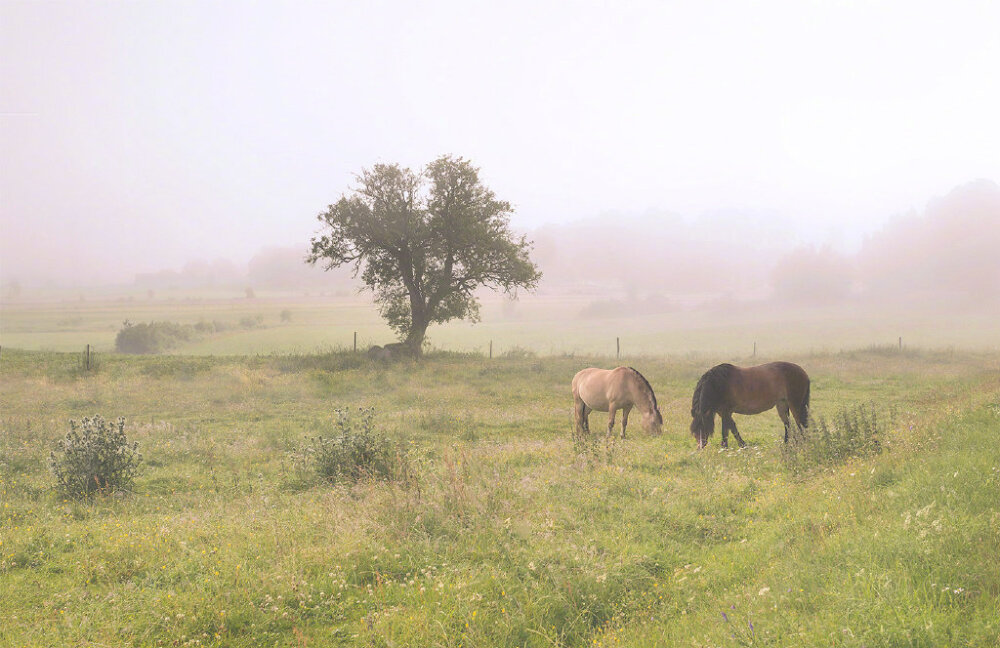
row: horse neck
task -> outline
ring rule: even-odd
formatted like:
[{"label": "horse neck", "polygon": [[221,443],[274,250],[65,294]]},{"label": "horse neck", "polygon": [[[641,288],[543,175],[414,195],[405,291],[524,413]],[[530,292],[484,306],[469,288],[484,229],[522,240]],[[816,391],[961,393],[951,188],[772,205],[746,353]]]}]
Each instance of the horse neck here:
[{"label": "horse neck", "polygon": [[640,406],[644,414],[650,414],[655,411],[654,402],[654,397],[651,388],[647,385],[645,380],[633,370],[632,388],[635,395],[633,401]]}]

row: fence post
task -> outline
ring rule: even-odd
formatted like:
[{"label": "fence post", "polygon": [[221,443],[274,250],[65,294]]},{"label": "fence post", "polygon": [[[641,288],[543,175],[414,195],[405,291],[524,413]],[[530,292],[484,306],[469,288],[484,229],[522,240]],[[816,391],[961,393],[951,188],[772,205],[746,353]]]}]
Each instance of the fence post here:
[{"label": "fence post", "polygon": [[86,371],[90,371],[91,366],[90,357],[91,357],[90,344],[86,344]]},{"label": "fence post", "polygon": [[900,351],[902,348],[902,339],[900,335],[898,342]]},{"label": "fence post", "polygon": [[620,337],[616,337],[616,360],[620,359]]},{"label": "fence post", "polygon": [[753,357],[756,357],[757,345],[756,341],[754,341],[753,346]]},{"label": "fence post", "polygon": [[354,335],[353,348],[354,352],[357,352],[357,333],[355,330]]},{"label": "fence post", "polygon": [[493,355],[493,342],[494,341],[490,340],[489,345],[489,358],[492,359]]}]

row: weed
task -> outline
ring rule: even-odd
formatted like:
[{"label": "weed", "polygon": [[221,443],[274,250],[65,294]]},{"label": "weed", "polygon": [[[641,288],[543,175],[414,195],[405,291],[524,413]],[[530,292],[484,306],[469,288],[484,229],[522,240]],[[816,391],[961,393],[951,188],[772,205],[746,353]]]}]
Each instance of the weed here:
[{"label": "weed", "polygon": [[110,425],[99,414],[89,418],[83,418],[78,426],[76,421],[70,420],[71,431],[58,443],[55,450],[50,453],[49,465],[57,480],[58,488],[68,495],[76,497],[88,496],[96,492],[107,492],[129,489],[138,471],[142,458],[138,451],[136,442],[129,443],[124,431],[125,419],[120,417]]},{"label": "weed", "polygon": [[409,464],[404,448],[374,429],[374,408],[358,408],[358,417],[354,419],[349,408],[336,409],[336,433],[329,437],[318,436],[313,438],[299,451],[298,462],[316,474],[320,478],[328,482],[365,480],[408,481],[410,476]]},{"label": "weed", "polygon": [[895,411],[891,409],[880,409],[874,402],[842,408],[829,420],[821,416],[815,417],[811,427],[794,433],[790,436],[790,442],[783,447],[784,460],[794,469],[799,470],[819,465],[830,465],[842,463],[852,457],[872,455],[881,452],[888,427],[895,418]]}]

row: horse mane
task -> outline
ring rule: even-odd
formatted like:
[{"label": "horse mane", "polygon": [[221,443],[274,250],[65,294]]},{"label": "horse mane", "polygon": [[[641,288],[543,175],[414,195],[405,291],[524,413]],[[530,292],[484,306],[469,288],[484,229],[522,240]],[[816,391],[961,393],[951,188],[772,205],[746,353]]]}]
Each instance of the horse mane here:
[{"label": "horse mane", "polygon": [[732,364],[724,363],[712,368],[703,374],[696,385],[692,401],[692,417],[696,414],[703,414],[714,410],[722,398],[730,376],[735,368]]},{"label": "horse mane", "polygon": [[659,414],[659,410],[655,394],[651,386],[648,381],[639,371],[632,367],[626,367],[637,376],[645,387],[646,391],[652,402],[653,408]]}]

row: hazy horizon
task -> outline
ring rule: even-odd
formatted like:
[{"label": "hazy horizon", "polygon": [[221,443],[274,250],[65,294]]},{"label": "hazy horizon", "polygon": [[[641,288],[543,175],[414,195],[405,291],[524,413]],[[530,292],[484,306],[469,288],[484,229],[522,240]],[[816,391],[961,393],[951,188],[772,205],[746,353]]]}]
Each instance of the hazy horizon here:
[{"label": "hazy horizon", "polygon": [[932,202],[977,179],[1000,180],[1000,86],[993,82],[1000,57],[1000,6],[973,2],[928,9],[901,2],[880,4],[780,3],[741,7],[711,3],[675,7],[656,3],[527,3],[493,7],[454,2],[353,4],[132,3],[99,5],[6,2],[0,5],[0,130],[4,159],[0,182],[0,279],[86,285],[130,281],[135,274],[182,268],[189,263],[225,259],[244,265],[264,247],[307,247],[318,213],[352,185],[352,174],[379,161],[418,167],[443,153],[465,156],[481,168],[486,184],[515,205],[514,228],[535,233],[572,223],[646,218],[670,230],[678,219],[693,228],[714,219],[771,232],[789,253],[805,244],[853,255],[896,216],[925,212]]}]

